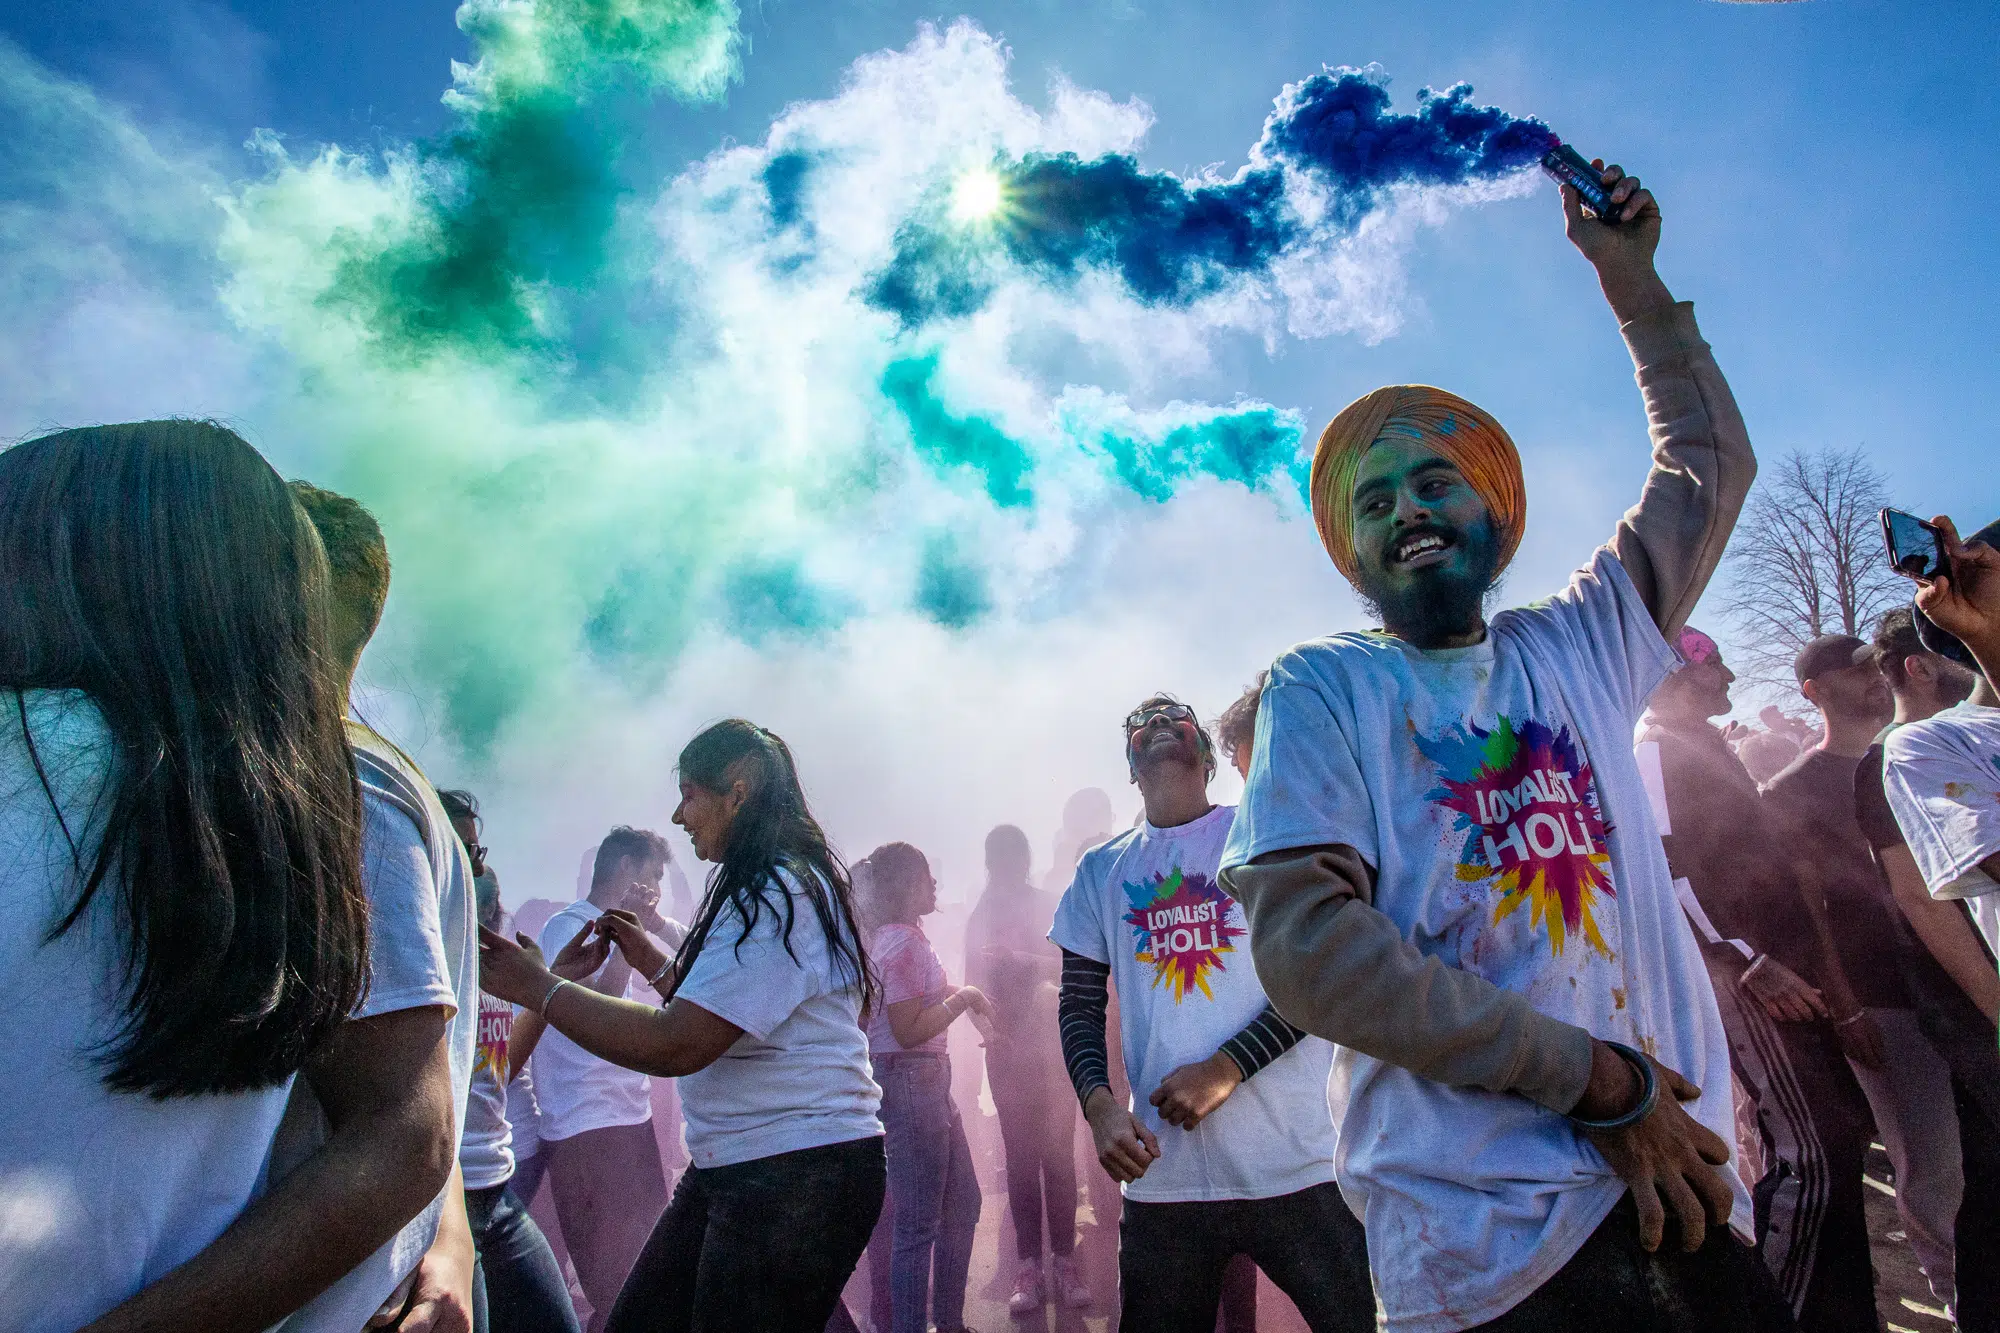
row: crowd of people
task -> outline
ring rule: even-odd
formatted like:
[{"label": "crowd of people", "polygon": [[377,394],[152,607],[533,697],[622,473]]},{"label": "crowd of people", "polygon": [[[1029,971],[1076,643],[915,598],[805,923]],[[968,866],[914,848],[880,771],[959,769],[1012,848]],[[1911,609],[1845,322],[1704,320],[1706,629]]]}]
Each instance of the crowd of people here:
[{"label": "crowd of people", "polygon": [[[1563,192],[1567,234],[1594,268],[1635,363],[1654,453],[1642,497],[1564,590],[1524,608],[1486,610],[1527,524],[1520,457],[1496,419],[1445,389],[1390,385],[1347,406],[1319,438],[1309,492],[1325,550],[1380,623],[1286,651],[1211,725],[1173,694],[1142,699],[1121,722],[1140,817],[1119,831],[1102,791],[1073,797],[1042,882],[1020,827],[994,827],[960,951],[930,938],[940,887],[927,854],[902,841],[845,861],[813,813],[791,748],[749,720],[714,723],[678,753],[676,824],[710,872],[693,894],[659,832],[619,826],[598,837],[577,895],[528,934],[507,918],[475,795],[435,788],[411,757],[347,712],[353,677],[389,592],[389,546],[360,503],[278,474],[241,438],[212,422],[162,421],[61,431],[0,451],[0,1054],[17,1087],[0,1119],[0,1326],[26,1333],[690,1330],[963,1332],[987,1174],[1005,1176],[1009,1314],[1094,1310],[1134,1333],[1254,1329],[1260,1272],[1315,1330],[1879,1330],[1861,1181],[1871,1138],[1887,1147],[1908,1244],[1963,1330],[2000,1330],[2000,694],[2000,524],[1964,541],[1939,519],[1941,569],[1872,632],[1805,643],[1795,677],[1818,726],[1766,725],[1792,748],[1779,764],[1724,728],[1734,679],[1715,640],[1690,625],[1756,471],[1746,430],[1707,343],[1653,268],[1660,213],[1648,190],[1611,167],[1607,218]],[[1095,1291],[1078,1257],[1081,1200],[1116,1253],[1116,1295]],[[1245,779],[1238,807],[1209,796],[1225,758]]]}]

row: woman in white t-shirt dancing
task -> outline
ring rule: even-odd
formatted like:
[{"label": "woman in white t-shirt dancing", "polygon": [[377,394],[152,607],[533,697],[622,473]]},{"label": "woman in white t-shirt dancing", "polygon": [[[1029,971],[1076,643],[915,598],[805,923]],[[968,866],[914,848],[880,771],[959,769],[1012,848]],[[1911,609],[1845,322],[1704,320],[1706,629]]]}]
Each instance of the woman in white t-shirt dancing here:
[{"label": "woman in white t-shirt dancing", "polygon": [[692,1161],[613,1307],[606,1333],[719,1326],[773,1333],[821,1333],[881,1211],[886,1178],[879,1090],[871,1075],[861,1014],[874,998],[866,953],[854,919],[848,877],[807,806],[790,751],[776,735],[736,718],[703,730],[678,756],[681,800],[673,820],[687,831],[699,859],[717,864],[687,937],[671,959],[662,954],[627,913],[608,912],[596,922],[595,949],[618,948],[667,1001],[664,1010],[600,995],[554,976],[525,951],[489,930],[481,934],[488,991],[541,1012],[558,1031],[605,1060],[679,1082]]}]

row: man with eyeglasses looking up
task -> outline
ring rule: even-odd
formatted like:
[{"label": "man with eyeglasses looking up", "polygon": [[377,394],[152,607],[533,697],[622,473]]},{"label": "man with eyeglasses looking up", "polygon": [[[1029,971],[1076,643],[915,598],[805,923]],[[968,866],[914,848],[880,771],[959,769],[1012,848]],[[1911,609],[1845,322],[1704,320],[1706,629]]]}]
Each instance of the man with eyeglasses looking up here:
[{"label": "man with eyeglasses looking up", "polygon": [[[1216,878],[1235,810],[1211,804],[1206,788],[1216,769],[1213,745],[1190,707],[1158,694],[1145,701],[1125,719],[1127,765],[1146,805],[1144,821],[1084,854],[1048,937],[1064,950],[1059,1020],[1064,1055],[1103,1167],[1125,1187],[1120,1254],[1123,1327],[1157,1333],[1212,1333],[1227,1264],[1245,1253],[1296,1303],[1313,1332],[1374,1329],[1374,1306],[1361,1230],[1334,1185],[1334,1129],[1325,1098],[1332,1048],[1288,1025],[1271,1007],[1250,964],[1243,913],[1220,889]],[[1114,972],[1120,996],[1122,1053],[1136,1096],[1150,1088],[1145,1105],[1125,1106],[1113,1096],[1107,1071],[1106,1006]]]}]

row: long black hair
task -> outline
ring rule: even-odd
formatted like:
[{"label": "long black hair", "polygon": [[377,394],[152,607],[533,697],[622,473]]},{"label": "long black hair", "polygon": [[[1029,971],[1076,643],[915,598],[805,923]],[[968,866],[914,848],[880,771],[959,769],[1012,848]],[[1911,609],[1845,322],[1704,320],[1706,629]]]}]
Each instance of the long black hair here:
[{"label": "long black hair", "polygon": [[[682,780],[714,793],[724,793],[740,778],[749,792],[734,817],[720,862],[711,874],[690,930],[677,952],[675,974],[683,977],[725,911],[741,917],[745,937],[766,910],[778,915],[784,949],[796,960],[791,941],[799,896],[810,902],[836,970],[846,973],[860,990],[864,1012],[872,1009],[876,987],[855,912],[850,877],[807,805],[790,748],[774,734],[743,719],[728,719],[704,729],[681,751],[676,765]],[[797,893],[788,892],[778,876],[782,871],[797,884]]]},{"label": "long black hair", "polygon": [[51,941],[73,928],[103,891],[116,895],[123,1022],[98,1055],[108,1088],[169,1098],[271,1087],[293,1073],[359,1002],[365,985],[367,907],[360,879],[361,797],[344,736],[340,673],[328,663],[327,564],[317,537],[272,467],[243,439],[214,423],[176,420],[70,429],[0,451],[0,690],[11,691],[0,725],[17,725],[52,805],[57,803],[20,692],[41,689],[78,689],[97,707],[113,742],[113,761],[97,813],[83,829],[63,824],[79,885],[72,905],[45,933]]}]

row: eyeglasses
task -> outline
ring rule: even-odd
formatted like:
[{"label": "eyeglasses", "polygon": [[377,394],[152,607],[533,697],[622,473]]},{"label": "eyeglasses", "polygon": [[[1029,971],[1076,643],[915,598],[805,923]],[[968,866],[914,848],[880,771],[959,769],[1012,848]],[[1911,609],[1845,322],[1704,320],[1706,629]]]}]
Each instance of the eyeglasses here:
[{"label": "eyeglasses", "polygon": [[1178,703],[1154,705],[1135,710],[1125,719],[1125,729],[1128,735],[1141,729],[1157,718],[1164,718],[1173,722],[1195,722],[1196,714],[1190,706]]}]

